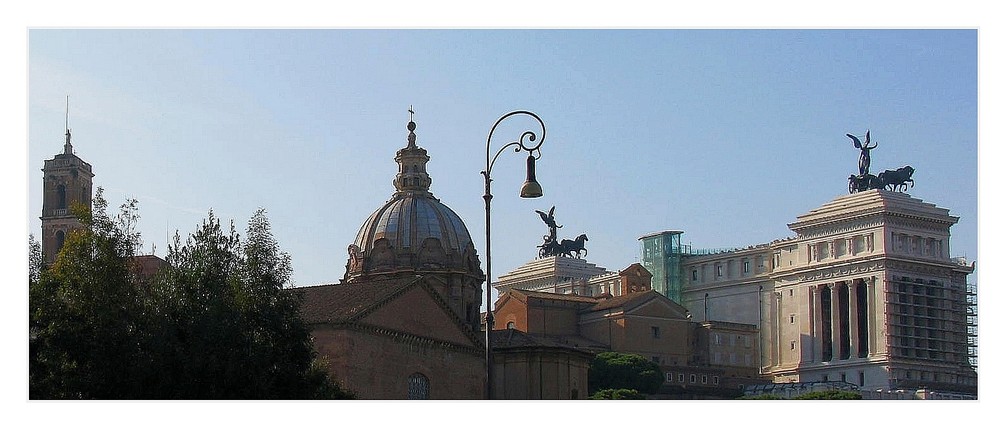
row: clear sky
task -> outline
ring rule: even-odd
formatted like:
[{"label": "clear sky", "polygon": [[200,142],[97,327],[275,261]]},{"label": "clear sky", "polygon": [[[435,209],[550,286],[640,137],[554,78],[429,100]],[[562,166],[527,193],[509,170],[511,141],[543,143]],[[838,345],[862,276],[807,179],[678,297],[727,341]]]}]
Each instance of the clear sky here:
[{"label": "clear sky", "polygon": [[[639,236],[667,229],[684,230],[683,241],[697,248],[743,247],[793,235],[786,225],[813,208],[847,192],[847,176],[857,172],[858,151],[844,134],[863,135],[868,128],[879,145],[872,153],[872,172],[910,165],[916,169],[910,195],[946,208],[962,219],[952,229],[951,254],[977,260],[978,95],[977,30],[94,30],[32,29],[28,34],[28,232],[39,235],[42,162],[62,150],[67,96],[75,153],[91,164],[112,208],[128,197],[139,199],[144,250],[165,254],[168,234],[192,232],[210,210],[241,229],[258,206],[266,209],[281,248],[291,254],[296,286],[338,282],[344,273],[348,247],[366,217],[390,197],[396,166],[392,156],[406,144],[408,108],[413,105],[418,145],[429,151],[433,193],[465,220],[481,257],[484,253],[483,171],[486,137],[494,121],[507,111],[523,109],[538,113],[548,130],[537,169],[545,196],[525,201],[516,196],[524,177],[524,154],[505,151],[495,166],[493,192],[494,278],[532,259],[547,229],[534,211],[555,206],[562,239],[587,233],[588,261],[615,271],[639,260]],[[500,128],[495,142],[511,141],[523,128]]]}]

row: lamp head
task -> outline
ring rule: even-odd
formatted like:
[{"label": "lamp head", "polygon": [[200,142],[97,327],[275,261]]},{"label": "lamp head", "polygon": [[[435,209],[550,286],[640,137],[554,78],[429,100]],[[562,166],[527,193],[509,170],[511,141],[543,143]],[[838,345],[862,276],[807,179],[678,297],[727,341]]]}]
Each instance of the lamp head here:
[{"label": "lamp head", "polygon": [[536,180],[535,175],[535,158],[533,155],[529,155],[527,159],[527,177],[521,189],[520,196],[522,198],[537,198],[542,196],[542,189],[540,185]]}]

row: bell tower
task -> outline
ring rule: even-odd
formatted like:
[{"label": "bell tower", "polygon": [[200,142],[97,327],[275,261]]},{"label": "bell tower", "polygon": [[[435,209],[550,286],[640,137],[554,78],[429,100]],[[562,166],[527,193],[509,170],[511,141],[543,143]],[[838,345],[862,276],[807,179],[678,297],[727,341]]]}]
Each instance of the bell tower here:
[{"label": "bell tower", "polygon": [[71,208],[77,203],[90,209],[92,200],[92,180],[94,176],[91,165],[74,154],[71,139],[71,132],[67,126],[63,153],[57,154],[51,159],[44,161],[43,176],[43,204],[41,218],[41,249],[46,265],[54,262],[58,253],[71,230],[82,227],[81,223],[72,213]]}]

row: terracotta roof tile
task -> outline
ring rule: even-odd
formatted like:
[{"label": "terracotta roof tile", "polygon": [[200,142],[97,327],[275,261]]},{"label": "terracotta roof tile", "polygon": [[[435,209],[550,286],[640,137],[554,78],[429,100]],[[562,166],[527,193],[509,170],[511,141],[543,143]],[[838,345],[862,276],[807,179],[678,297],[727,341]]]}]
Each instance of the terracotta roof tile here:
[{"label": "terracotta roof tile", "polygon": [[300,312],[305,323],[319,323],[342,322],[347,321],[412,285],[417,281],[417,276],[407,280],[382,280],[313,286],[291,289],[302,297]]},{"label": "terracotta roof tile", "polygon": [[644,301],[655,297],[656,292],[652,290],[648,290],[644,291],[631,293],[606,299],[599,302],[588,310],[594,311],[599,310],[603,310],[611,308],[621,307],[634,302]]},{"label": "terracotta roof tile", "polygon": [[594,303],[599,302],[597,298],[585,296],[568,294],[559,294],[546,292],[542,292],[522,290],[515,290],[516,292],[521,293],[525,296],[531,298],[553,300],[588,303]]}]

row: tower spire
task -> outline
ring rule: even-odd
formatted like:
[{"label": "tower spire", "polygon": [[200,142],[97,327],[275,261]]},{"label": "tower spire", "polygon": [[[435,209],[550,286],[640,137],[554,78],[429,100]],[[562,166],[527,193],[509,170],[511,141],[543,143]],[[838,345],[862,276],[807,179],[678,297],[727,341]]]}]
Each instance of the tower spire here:
[{"label": "tower spire", "polygon": [[431,179],[426,170],[426,164],[430,158],[426,150],[417,146],[415,133],[416,125],[413,119],[414,111],[411,105],[408,111],[410,115],[410,120],[406,126],[409,132],[407,146],[397,151],[395,160],[399,165],[398,173],[393,183],[398,193],[413,192],[420,192],[429,193]]},{"label": "tower spire", "polygon": [[64,154],[71,154],[73,153],[71,141],[71,134],[70,130],[68,126],[69,106],[69,97],[67,94],[66,101],[66,106],[65,129],[66,131],[65,136],[66,138],[64,146]]}]

